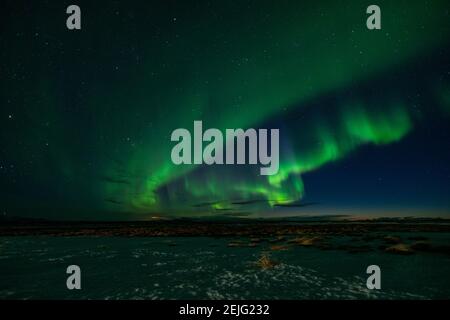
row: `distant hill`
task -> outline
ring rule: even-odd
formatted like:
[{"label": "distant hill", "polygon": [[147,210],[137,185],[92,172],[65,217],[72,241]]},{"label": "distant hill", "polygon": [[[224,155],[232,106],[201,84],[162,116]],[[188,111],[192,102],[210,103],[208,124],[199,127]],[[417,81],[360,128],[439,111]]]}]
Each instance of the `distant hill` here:
[{"label": "distant hill", "polygon": [[434,217],[390,217],[368,218],[355,218],[350,215],[325,215],[280,217],[258,218],[252,218],[245,215],[223,214],[201,217],[153,217],[148,220],[113,220],[109,221],[97,220],[91,220],[87,221],[81,220],[54,220],[42,218],[35,218],[15,216],[0,215],[0,224],[38,225],[47,224],[49,225],[54,224],[96,224],[133,224],[158,223],[160,224],[169,223],[241,223],[249,224],[254,223],[303,223],[324,223],[328,222],[337,223],[450,223],[450,218]]}]

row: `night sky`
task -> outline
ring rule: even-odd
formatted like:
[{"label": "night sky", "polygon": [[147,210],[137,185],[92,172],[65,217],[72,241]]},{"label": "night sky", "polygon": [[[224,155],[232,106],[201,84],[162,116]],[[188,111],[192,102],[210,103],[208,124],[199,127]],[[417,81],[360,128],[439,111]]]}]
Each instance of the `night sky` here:
[{"label": "night sky", "polygon": [[[179,1],[18,1],[2,0],[0,23],[0,211],[3,215],[58,219],[148,219],[152,217],[209,216],[261,217],[295,215],[349,214],[359,216],[450,216],[450,1],[269,1],[265,0]],[[259,176],[259,165],[220,166],[175,166],[171,161],[171,132],[177,128],[193,129],[193,120],[202,120],[204,128],[280,128],[280,172],[273,176]],[[71,4],[80,5],[82,14],[82,30],[69,32],[66,27],[66,7]],[[382,30],[366,29],[366,6],[375,3],[382,8]]]}]

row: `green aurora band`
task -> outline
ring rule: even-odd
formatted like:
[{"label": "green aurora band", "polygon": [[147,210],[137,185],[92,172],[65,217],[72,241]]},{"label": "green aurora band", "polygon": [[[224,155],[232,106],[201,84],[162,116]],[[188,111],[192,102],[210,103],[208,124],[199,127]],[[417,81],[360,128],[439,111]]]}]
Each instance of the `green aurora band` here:
[{"label": "green aurora band", "polygon": [[[126,161],[126,173],[139,176],[140,181],[124,185],[108,185],[104,193],[122,200],[125,211],[159,212],[169,209],[185,213],[189,211],[187,204],[204,201],[263,198],[271,205],[296,201],[302,198],[305,189],[300,175],[317,169],[326,164],[343,158],[360,146],[367,144],[383,145],[398,141],[413,129],[412,115],[402,103],[394,104],[372,113],[361,103],[342,107],[339,122],[332,125],[322,121],[304,124],[291,134],[295,138],[308,132],[311,140],[321,141],[307,146],[294,146],[291,156],[281,156],[279,174],[268,177],[253,177],[240,181],[238,177],[227,178],[210,170],[207,178],[199,180],[188,176],[193,167],[178,167],[171,164],[169,158],[171,145],[168,137],[171,130],[180,127],[191,128],[193,120],[206,119],[209,127],[227,128],[252,126],[312,97],[368,78],[377,71],[386,69],[438,46],[444,35],[440,26],[449,23],[436,18],[446,19],[443,13],[446,2],[435,2],[431,8],[405,2],[383,2],[383,27],[390,32],[371,33],[361,28],[361,15],[348,13],[363,11],[363,5],[333,2],[328,13],[315,6],[308,8],[308,16],[303,16],[302,9],[296,11],[281,5],[278,20],[271,20],[270,27],[263,21],[263,15],[251,18],[256,25],[247,26],[243,20],[239,29],[225,32],[224,46],[220,48],[205,47],[190,65],[193,69],[185,72],[186,78],[171,86],[179,89],[175,97],[147,97],[145,103],[152,106],[157,99],[170,113],[178,115],[169,120],[164,114],[163,127],[151,129],[147,137],[165,137],[157,141],[151,138],[148,145],[134,151]],[[155,191],[184,176],[184,188],[175,192],[162,204]],[[219,202],[210,204],[210,209],[226,209],[227,205]],[[190,200],[186,204],[174,193],[181,193]],[[415,7],[406,14],[401,9],[406,5]],[[216,30],[216,25],[209,32],[223,35],[223,30]],[[251,35],[251,27],[260,31]],[[198,214],[199,208],[190,209]],[[301,47],[296,51],[296,42]],[[150,150],[157,150],[157,156]],[[229,59],[224,59],[225,52]]]}]

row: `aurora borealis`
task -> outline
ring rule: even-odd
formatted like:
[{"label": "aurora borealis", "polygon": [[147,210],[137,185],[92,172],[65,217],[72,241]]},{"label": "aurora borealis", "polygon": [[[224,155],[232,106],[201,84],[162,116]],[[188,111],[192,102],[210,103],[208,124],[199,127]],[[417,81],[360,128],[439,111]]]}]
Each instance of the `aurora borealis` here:
[{"label": "aurora borealis", "polygon": [[[137,1],[77,2],[82,12],[82,31],[68,31],[65,26],[67,1],[6,1],[0,27],[1,87],[0,211],[5,214],[64,219],[144,219],[154,216],[192,216],[201,215],[272,216],[296,213],[370,212],[441,215],[450,213],[450,21],[448,1],[376,1],[382,11],[382,30],[369,31],[365,26],[367,1],[358,1]],[[191,127],[194,120],[202,120],[205,126],[217,128],[280,128],[280,170],[276,176],[260,176],[258,166],[174,166],[169,158],[173,144],[169,137],[173,129]]]}]

